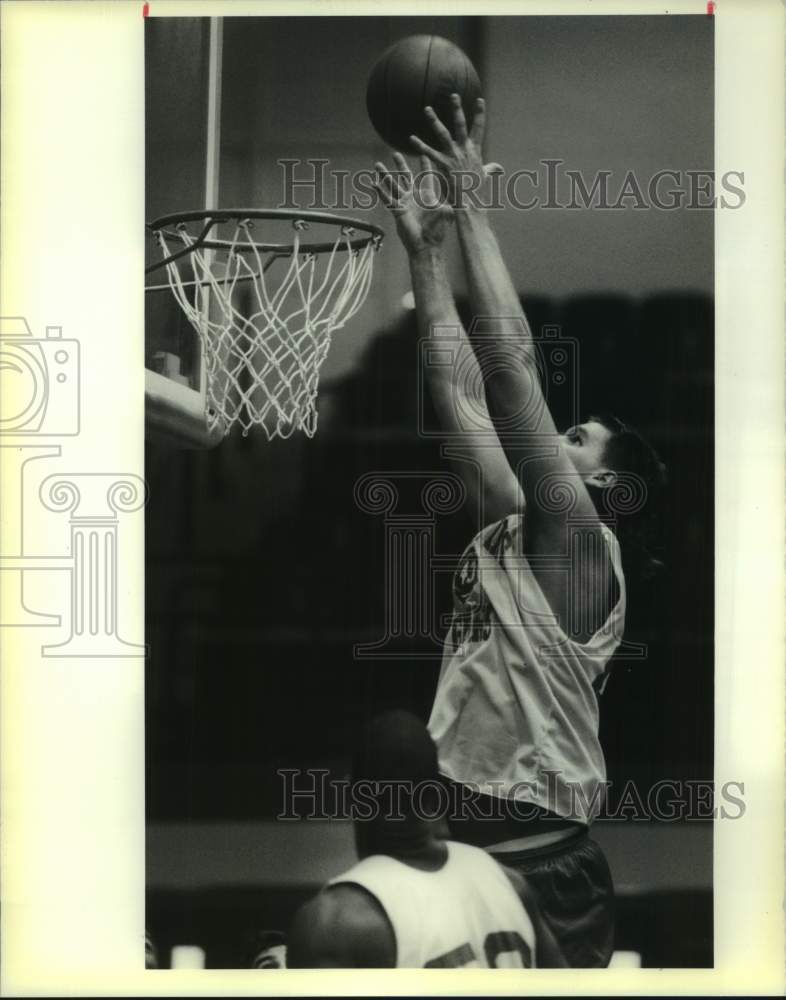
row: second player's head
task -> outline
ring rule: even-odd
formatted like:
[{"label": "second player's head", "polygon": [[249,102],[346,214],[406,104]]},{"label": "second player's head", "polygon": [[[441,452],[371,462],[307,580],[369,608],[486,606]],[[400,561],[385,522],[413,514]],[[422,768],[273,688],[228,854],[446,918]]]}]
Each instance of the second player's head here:
[{"label": "second player's head", "polygon": [[364,727],[354,756],[352,768],[356,847],[361,858],[373,853],[405,853],[410,849],[416,849],[430,833],[437,819],[439,776],[436,747],[423,722],[411,713],[401,710],[392,710],[377,716]]}]

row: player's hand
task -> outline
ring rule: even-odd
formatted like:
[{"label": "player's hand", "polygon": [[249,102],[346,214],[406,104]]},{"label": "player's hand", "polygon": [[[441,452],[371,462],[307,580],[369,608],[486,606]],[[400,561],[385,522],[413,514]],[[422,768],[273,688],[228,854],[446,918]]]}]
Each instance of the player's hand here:
[{"label": "player's hand", "polygon": [[497,164],[483,165],[482,146],[485,129],[485,103],[482,98],[478,98],[472,128],[468,129],[460,97],[454,92],[451,96],[452,110],[452,131],[439,118],[433,108],[427,106],[424,111],[431,124],[435,145],[429,145],[413,134],[410,138],[413,147],[432,164],[444,179],[447,185],[448,202],[452,207],[463,209],[472,205],[489,205],[489,178],[503,169]]},{"label": "player's hand", "polygon": [[426,156],[421,157],[421,171],[414,177],[405,156],[395,152],[393,156],[397,169],[394,174],[381,162],[376,163],[379,179],[375,186],[383,202],[387,206],[394,218],[399,236],[409,254],[440,247],[453,220],[453,213],[443,194],[436,190],[434,168]]}]

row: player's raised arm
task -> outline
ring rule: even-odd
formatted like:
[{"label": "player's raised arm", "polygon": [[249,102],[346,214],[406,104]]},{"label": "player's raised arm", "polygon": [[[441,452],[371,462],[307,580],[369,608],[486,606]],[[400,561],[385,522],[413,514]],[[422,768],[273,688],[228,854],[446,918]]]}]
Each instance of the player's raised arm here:
[{"label": "player's raised arm", "polygon": [[452,222],[452,210],[439,200],[433,185],[432,169],[426,157],[421,161],[422,171],[415,179],[404,157],[397,153],[393,155],[398,170],[395,176],[381,163],[376,164],[380,177],[378,191],[395,219],[399,235],[408,255],[420,333],[423,338],[433,338],[437,330],[451,328],[452,365],[428,367],[430,389],[437,413],[445,432],[458,442],[475,463],[459,462],[458,467],[467,488],[472,509],[477,511],[481,523],[496,520],[518,509],[523,504],[523,494],[499,443],[483,397],[482,380],[474,354],[457,312],[447,273],[443,250],[445,235]]},{"label": "player's raised arm", "polygon": [[483,167],[482,146],[485,129],[485,103],[479,98],[471,129],[467,125],[460,99],[454,94],[452,99],[454,120],[452,133],[431,108],[425,108],[425,115],[431,123],[436,148],[431,148],[414,134],[410,141],[444,178],[447,185],[449,203],[453,208],[466,268],[475,315],[511,320],[510,329],[519,329],[521,324],[529,331],[519,298],[490,225],[485,206],[489,169]]},{"label": "player's raised arm", "polygon": [[[482,201],[475,193],[483,189],[484,175],[481,151],[485,122],[485,106],[481,99],[470,131],[459,100],[454,95],[452,133],[429,107],[425,111],[432,124],[434,147],[412,135],[411,142],[445,178],[454,210],[474,314],[479,319],[478,336],[473,345],[483,373],[488,409],[510,464],[524,490],[527,505],[526,548],[530,554],[542,556],[564,555],[568,549],[568,516],[580,519],[585,533],[600,535],[601,525],[583,477],[570,456],[566,440],[559,435],[543,395],[537,371],[535,343]],[[588,539],[571,588],[587,606],[577,609],[583,620],[598,624],[606,604],[610,560],[604,546]],[[565,587],[541,580],[554,610],[562,618],[567,610]],[[552,501],[565,495],[576,498],[571,505]]]}]

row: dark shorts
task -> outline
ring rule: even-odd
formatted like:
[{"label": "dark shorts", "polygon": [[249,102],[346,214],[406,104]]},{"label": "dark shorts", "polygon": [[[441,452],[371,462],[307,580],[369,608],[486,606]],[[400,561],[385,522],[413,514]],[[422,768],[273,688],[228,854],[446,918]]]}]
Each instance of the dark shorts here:
[{"label": "dark shorts", "polygon": [[609,866],[601,849],[582,829],[575,834],[558,843],[528,851],[491,853],[498,861],[522,874],[538,893],[544,918],[553,932],[569,965],[578,968],[607,967],[614,948],[614,890]]}]

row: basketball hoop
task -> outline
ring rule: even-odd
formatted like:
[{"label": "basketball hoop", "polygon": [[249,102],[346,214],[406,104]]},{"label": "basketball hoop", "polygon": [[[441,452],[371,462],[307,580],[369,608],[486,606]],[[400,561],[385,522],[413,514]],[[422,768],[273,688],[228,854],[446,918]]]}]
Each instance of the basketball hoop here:
[{"label": "basketball hoop", "polygon": [[[161,217],[148,225],[164,257],[145,272],[166,268],[167,283],[146,288],[149,293],[169,288],[201,340],[206,365],[205,412],[208,432],[218,429],[226,436],[236,423],[246,435],[253,426],[261,426],[269,439],[289,437],[297,428],[313,438],[317,425],[316,401],[320,368],[327,355],[332,337],[363,305],[372,281],[374,256],[382,241],[383,231],[376,226],[327,213],[286,210],[227,209],[190,211]],[[285,229],[283,243],[255,239],[254,228],[264,221],[266,230]],[[273,278],[269,271],[280,260],[282,273]]]}]

